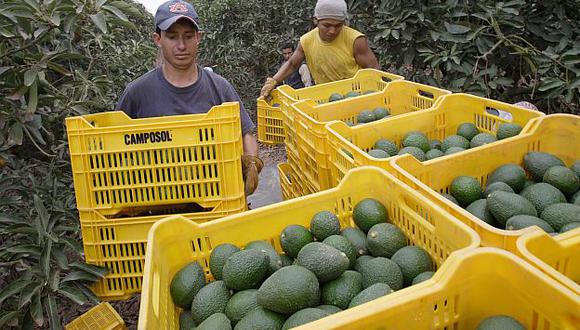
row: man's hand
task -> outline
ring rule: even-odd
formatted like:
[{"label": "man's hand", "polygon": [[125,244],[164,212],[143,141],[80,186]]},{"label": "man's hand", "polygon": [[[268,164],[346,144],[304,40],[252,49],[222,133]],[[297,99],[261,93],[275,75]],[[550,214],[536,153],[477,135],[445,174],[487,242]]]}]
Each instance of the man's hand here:
[{"label": "man's hand", "polygon": [[247,155],[242,155],[241,162],[242,160],[242,166],[243,178],[245,185],[245,192],[246,196],[251,195],[255,191],[258,186],[259,180],[259,174],[264,166],[263,161],[259,158],[255,156]]},{"label": "man's hand", "polygon": [[264,85],[261,90],[260,95],[262,97],[267,98],[275,87],[279,84],[278,83],[274,78],[268,77]]}]

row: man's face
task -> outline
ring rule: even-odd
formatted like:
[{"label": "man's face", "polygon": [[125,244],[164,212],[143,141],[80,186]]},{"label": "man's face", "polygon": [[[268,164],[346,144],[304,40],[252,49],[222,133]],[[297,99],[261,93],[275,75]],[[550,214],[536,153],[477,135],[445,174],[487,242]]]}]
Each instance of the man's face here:
[{"label": "man's face", "polygon": [[292,55],[293,54],[293,50],[290,48],[285,48],[281,50],[285,61],[288,61]]},{"label": "man's face", "polygon": [[344,24],[344,22],[339,20],[331,19],[323,19],[317,21],[317,26],[319,29],[319,33],[320,37],[323,41],[330,42],[334,40],[338,35],[341,31]]},{"label": "man's face", "polygon": [[200,38],[201,40],[201,32],[198,32],[193,24],[185,19],[181,19],[174,23],[167,31],[161,31],[160,35],[156,33],[154,36],[154,40],[157,46],[161,48],[165,61],[175,68],[184,70],[189,68],[196,63],[197,54]]}]

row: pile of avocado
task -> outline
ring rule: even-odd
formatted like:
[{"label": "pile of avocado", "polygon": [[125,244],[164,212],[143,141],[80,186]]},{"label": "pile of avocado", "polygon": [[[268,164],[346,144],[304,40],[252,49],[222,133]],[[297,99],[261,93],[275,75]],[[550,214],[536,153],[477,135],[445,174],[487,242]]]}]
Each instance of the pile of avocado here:
[{"label": "pile of avocado", "polygon": [[[248,243],[243,249],[228,243],[220,244],[212,250],[209,260],[209,270],[214,281],[206,283],[206,274],[203,267],[197,262],[191,262],[174,275],[170,287],[170,291],[174,304],[183,309],[180,318],[180,329],[288,329],[304,324],[387,295],[392,292],[430,279],[436,266],[427,251],[419,247],[410,245],[404,233],[390,222],[386,207],[375,199],[367,198],[362,200],[355,205],[352,216],[357,227],[341,228],[339,218],[331,211],[320,211],[311,218],[310,229],[300,225],[290,225],[283,229],[277,242],[255,241]],[[284,253],[278,253],[272,244],[279,246]]]},{"label": "pile of avocado", "polygon": [[[356,117],[356,124],[352,120],[345,120],[344,122],[349,126],[355,126],[358,124],[363,124],[368,123],[382,119],[390,116],[390,110],[384,107],[378,107],[370,111],[369,109],[361,111]],[[339,93],[335,93],[331,94],[329,98],[329,102],[332,102],[363,95],[373,93],[376,91],[368,90],[362,93],[355,91],[351,91],[343,95]]]},{"label": "pile of avocado", "polygon": [[423,132],[413,131],[406,134],[401,142],[401,150],[393,141],[382,138],[376,141],[372,149],[368,150],[369,155],[375,158],[386,158],[397,155],[410,154],[420,161],[425,161],[477,147],[503,139],[518,135],[523,128],[517,124],[505,123],[500,125],[495,135],[488,133],[481,133],[479,129],[472,123],[462,123],[457,130],[457,134],[448,136],[442,141],[435,139],[429,140]]},{"label": "pile of avocado", "polygon": [[580,226],[580,160],[576,160],[569,168],[557,155],[541,152],[528,152],[523,158],[523,167],[517,164],[507,164],[497,167],[487,178],[487,186],[483,188],[478,178],[467,176],[458,176],[452,182],[449,188],[449,194],[443,194],[446,198],[459,205],[478,218],[495,227],[508,230],[516,230],[535,225],[550,233],[562,233]]}]

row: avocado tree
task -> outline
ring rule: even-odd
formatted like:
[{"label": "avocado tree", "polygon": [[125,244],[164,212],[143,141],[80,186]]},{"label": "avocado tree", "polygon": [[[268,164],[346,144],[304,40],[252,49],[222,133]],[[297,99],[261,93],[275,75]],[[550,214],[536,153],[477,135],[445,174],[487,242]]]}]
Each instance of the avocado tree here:
[{"label": "avocado tree", "polygon": [[112,110],[118,96],[127,83],[153,66],[156,52],[150,39],[152,31],[152,17],[142,6],[129,1],[105,0],[5,0],[0,3],[0,272],[0,327],[61,327],[61,304],[96,302],[96,298],[88,286],[105,274],[103,269],[85,264],[81,261],[82,249],[79,224],[76,209],[64,122],[67,116]]}]

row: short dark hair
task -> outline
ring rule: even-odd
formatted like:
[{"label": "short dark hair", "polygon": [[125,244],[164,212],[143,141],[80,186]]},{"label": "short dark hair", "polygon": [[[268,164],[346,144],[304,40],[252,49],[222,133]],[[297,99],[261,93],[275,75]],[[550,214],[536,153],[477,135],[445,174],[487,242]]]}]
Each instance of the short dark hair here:
[{"label": "short dark hair", "polygon": [[159,35],[161,35],[161,29],[158,27],[157,26],[155,32]]},{"label": "short dark hair", "polygon": [[294,51],[294,46],[292,44],[288,43],[286,44],[284,44],[282,48],[283,49],[292,49],[290,50]]}]

